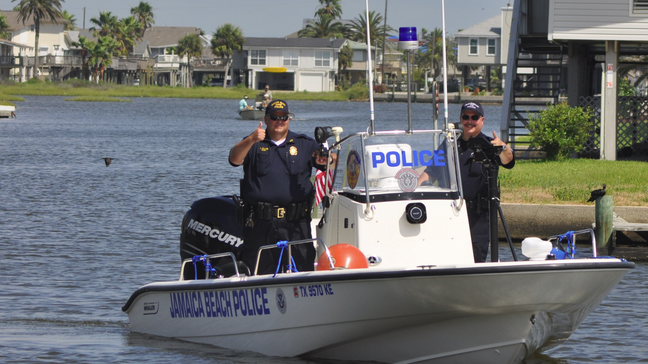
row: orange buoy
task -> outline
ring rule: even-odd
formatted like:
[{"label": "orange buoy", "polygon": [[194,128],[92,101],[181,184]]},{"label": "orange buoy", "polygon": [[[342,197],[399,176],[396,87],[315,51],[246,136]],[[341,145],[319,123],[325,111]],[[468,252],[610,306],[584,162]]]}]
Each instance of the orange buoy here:
[{"label": "orange buoy", "polygon": [[[333,263],[334,269],[347,269],[368,268],[368,262],[364,254],[356,247],[348,244],[337,244],[332,246],[328,249]],[[328,255],[325,251],[321,255],[318,261],[317,270],[331,270],[331,266]]]}]

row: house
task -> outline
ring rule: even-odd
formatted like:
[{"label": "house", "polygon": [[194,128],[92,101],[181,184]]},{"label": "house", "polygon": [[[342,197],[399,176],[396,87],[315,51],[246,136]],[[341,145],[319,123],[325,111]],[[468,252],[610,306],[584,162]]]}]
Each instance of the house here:
[{"label": "house", "polygon": [[[508,56],[507,86],[504,97],[504,104],[512,107],[503,108],[501,131],[504,139],[515,140],[515,136],[524,132],[529,108],[522,96],[544,102],[558,102],[559,96],[566,95],[570,106],[590,106],[595,112],[597,121],[592,126],[592,136],[585,148],[586,153],[608,160],[615,160],[619,151],[641,154],[648,158],[648,114],[642,106],[647,100],[626,99],[618,103],[617,90],[618,71],[625,68],[642,66],[641,58],[648,55],[648,2],[644,0],[593,0],[584,2],[579,0],[514,0]],[[525,68],[534,70],[533,74],[518,71]],[[621,68],[620,56],[625,62]]]},{"label": "house", "polygon": [[17,49],[19,55],[24,54],[32,47],[22,44],[2,39],[0,39],[0,80],[6,80],[11,79],[15,81],[24,81],[24,77],[22,78],[19,76],[25,75],[26,71],[23,65],[24,61],[21,56],[15,56],[15,49]]},{"label": "house", "polygon": [[[462,69],[463,81],[463,85],[471,85],[475,86],[481,81],[483,87],[490,89],[491,82],[490,81],[491,69],[502,66],[506,66],[508,55],[508,42],[509,38],[512,13],[513,8],[509,6],[501,8],[501,14],[494,16],[468,28],[458,32],[454,36],[457,43],[457,66]],[[471,78],[471,68],[478,67],[480,68]]]},{"label": "house", "polygon": [[346,39],[300,38],[263,38],[247,37],[243,48],[244,54],[243,65],[236,65],[240,70],[248,75],[246,84],[251,88],[262,89],[268,84],[272,90],[284,90],[317,92],[334,90],[338,67],[338,55],[341,49],[347,41]]},{"label": "house", "polygon": [[65,66],[64,51],[64,28],[66,20],[60,18],[55,22],[45,19],[41,20],[40,26],[39,45],[39,49],[35,51],[35,25],[32,18],[27,19],[24,23],[18,19],[19,11],[0,11],[0,13],[6,17],[8,25],[9,41],[23,46],[13,46],[13,57],[20,57],[22,63],[9,71],[11,78],[22,80],[28,79],[34,77],[33,73],[34,57],[39,56],[39,67],[38,71],[40,76],[48,77],[53,72],[57,72]]},{"label": "house", "polygon": [[[367,45],[364,43],[348,40],[347,45],[351,48],[352,52],[351,66],[345,69],[340,71],[340,76],[352,84],[359,82],[362,79],[367,79],[368,56]],[[375,68],[372,70],[374,74],[377,74],[376,53],[376,47],[372,45],[372,61],[371,65]]]}]

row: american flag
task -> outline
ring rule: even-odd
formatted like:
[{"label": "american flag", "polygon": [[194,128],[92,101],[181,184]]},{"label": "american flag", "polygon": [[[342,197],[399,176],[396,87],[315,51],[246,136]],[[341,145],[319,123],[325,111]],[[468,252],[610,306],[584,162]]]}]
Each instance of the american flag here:
[{"label": "american flag", "polygon": [[[325,179],[326,173],[323,171],[317,170],[315,181],[315,192],[316,204],[319,205],[326,193],[325,188]],[[328,189],[331,190],[333,182],[333,170],[332,168],[328,170]]]}]

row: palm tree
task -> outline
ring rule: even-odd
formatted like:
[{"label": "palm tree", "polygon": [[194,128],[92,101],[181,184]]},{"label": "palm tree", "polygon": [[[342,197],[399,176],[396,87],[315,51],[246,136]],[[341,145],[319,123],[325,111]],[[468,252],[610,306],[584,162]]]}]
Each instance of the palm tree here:
[{"label": "palm tree", "polygon": [[94,31],[94,36],[100,36],[104,37],[112,33],[117,26],[118,21],[119,21],[117,16],[112,15],[112,13],[108,11],[101,11],[99,17],[100,18],[91,18],[90,22],[96,25],[90,28],[91,31]]},{"label": "palm tree", "polygon": [[6,31],[9,29],[9,24],[8,24],[6,16],[0,14],[0,38],[4,39],[8,39],[9,35],[10,34]]},{"label": "palm tree", "polygon": [[134,16],[130,16],[119,20],[112,32],[112,35],[117,44],[117,53],[124,55],[131,54],[137,41],[141,40],[141,25]]},{"label": "palm tree", "polygon": [[[338,55],[338,74],[342,76],[342,70],[346,70],[347,68],[352,66],[353,51],[349,45],[350,44],[346,44],[340,51]],[[338,85],[342,84],[340,82]]]},{"label": "palm tree", "polygon": [[[234,52],[241,50],[245,40],[241,29],[240,28],[229,23],[227,23],[217,28],[211,40],[212,53],[217,56],[222,57],[227,59],[225,66],[225,75],[227,75],[231,62],[231,58]],[[222,87],[227,87],[226,77]]]},{"label": "palm tree", "polygon": [[177,53],[181,58],[185,55],[187,55],[190,61],[193,58],[201,58],[203,50],[203,46],[199,36],[196,34],[189,34],[179,40],[177,48]]},{"label": "palm tree", "polygon": [[145,31],[149,28],[155,23],[154,18],[153,9],[151,5],[141,0],[137,6],[130,9],[131,14],[136,18],[139,23],[141,27],[141,31],[140,38],[144,36]]},{"label": "palm tree", "polygon": [[95,42],[87,40],[87,37],[80,36],[78,42],[72,42],[72,46],[76,47],[81,48],[82,64],[82,70],[83,76],[82,76],[84,80],[88,80],[89,75],[88,72],[88,66],[87,59],[90,53],[90,50],[96,46]]},{"label": "palm tree", "polygon": [[86,43],[93,48],[89,48],[90,56],[87,64],[93,67],[93,77],[96,82],[103,78],[106,65],[109,66],[112,64],[112,55],[118,45],[112,37],[99,37],[97,43],[91,42]]},{"label": "palm tree", "polygon": [[[33,71],[34,78],[36,77],[38,68],[38,52],[39,48],[40,26],[42,20],[50,20],[56,23],[58,19],[62,18],[61,3],[65,0],[20,0],[18,5],[19,9],[17,19],[24,24],[30,18],[34,20],[35,36],[35,59]],[[12,0],[13,3],[19,0]]]},{"label": "palm tree", "polygon": [[342,15],[342,10],[340,0],[319,0],[321,5],[317,10],[315,14],[316,17],[320,15],[328,14],[335,19],[340,19]]},{"label": "palm tree", "polygon": [[298,37],[315,38],[341,38],[345,36],[346,28],[341,23],[337,21],[329,14],[318,14],[317,17],[314,21],[309,21],[305,28],[298,32]]},{"label": "palm tree", "polygon": [[69,13],[66,10],[62,12],[62,16],[67,22],[65,25],[64,30],[77,30],[76,19],[74,15]]},{"label": "palm tree", "polygon": [[[382,46],[388,36],[389,33],[394,31],[393,27],[379,25],[383,22],[383,18],[381,14],[374,11],[369,11],[370,34],[373,45]],[[367,39],[367,28],[366,11],[363,14],[351,21],[348,27],[348,36],[351,40],[366,43]]]}]

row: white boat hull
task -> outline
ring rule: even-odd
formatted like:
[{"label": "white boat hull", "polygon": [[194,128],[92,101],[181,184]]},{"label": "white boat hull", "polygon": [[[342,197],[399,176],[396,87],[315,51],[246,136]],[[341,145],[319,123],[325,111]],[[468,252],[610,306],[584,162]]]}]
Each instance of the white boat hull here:
[{"label": "white boat hull", "polygon": [[566,339],[634,264],[614,259],[590,259],[565,261],[490,263],[460,267],[402,270],[359,269],[263,276],[210,280],[165,282],[149,284],[135,292],[124,308],[128,315],[133,331],[276,356],[298,356],[350,360],[369,360],[393,363],[456,362],[504,363],[517,362],[534,351]]}]

